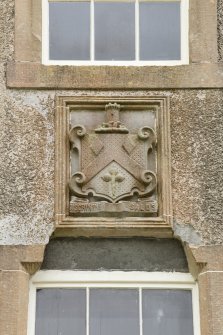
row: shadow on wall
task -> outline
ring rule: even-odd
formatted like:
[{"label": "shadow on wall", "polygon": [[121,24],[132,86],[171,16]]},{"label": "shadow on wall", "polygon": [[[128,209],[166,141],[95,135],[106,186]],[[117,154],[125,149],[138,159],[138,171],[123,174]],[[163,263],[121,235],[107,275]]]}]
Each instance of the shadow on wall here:
[{"label": "shadow on wall", "polygon": [[94,238],[90,239],[84,238],[55,238],[50,241],[46,248],[44,259],[41,270],[122,270],[131,271],[135,270],[140,271],[166,271],[189,272],[186,257],[181,243],[175,239],[162,239],[140,238]]}]

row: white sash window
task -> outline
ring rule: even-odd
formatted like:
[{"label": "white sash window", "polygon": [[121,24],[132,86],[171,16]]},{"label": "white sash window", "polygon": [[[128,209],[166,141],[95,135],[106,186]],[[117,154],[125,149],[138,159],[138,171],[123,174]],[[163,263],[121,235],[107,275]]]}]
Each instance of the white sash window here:
[{"label": "white sash window", "polygon": [[171,65],[184,64],[188,63],[188,0],[88,0],[43,0],[43,64],[66,65],[90,65]]},{"label": "white sash window", "polygon": [[199,335],[199,314],[197,286],[190,274],[174,273],[118,272],[107,272],[41,271],[32,278],[30,290],[29,319],[28,335],[54,335],[58,334],[67,335],[155,335],[161,334],[170,335]]}]

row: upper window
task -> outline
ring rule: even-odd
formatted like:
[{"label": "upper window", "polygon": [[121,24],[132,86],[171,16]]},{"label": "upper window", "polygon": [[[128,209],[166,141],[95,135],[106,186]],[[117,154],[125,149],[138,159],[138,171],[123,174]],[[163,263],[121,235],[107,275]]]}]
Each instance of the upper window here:
[{"label": "upper window", "polygon": [[188,45],[187,41],[188,37],[187,19],[188,13],[188,0],[165,0],[161,1],[153,0],[108,0],[110,1],[102,0],[81,0],[77,1],[73,0],[43,0],[43,64],[71,64],[90,65],[88,64],[141,65],[145,64],[152,65],[174,65],[187,63],[188,53]]}]

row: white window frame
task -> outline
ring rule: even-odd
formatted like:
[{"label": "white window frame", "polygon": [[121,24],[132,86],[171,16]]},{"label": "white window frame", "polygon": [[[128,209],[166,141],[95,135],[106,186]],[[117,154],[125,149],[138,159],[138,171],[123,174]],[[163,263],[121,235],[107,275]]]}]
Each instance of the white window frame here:
[{"label": "white window frame", "polygon": [[[136,8],[135,13],[136,30],[135,39],[137,48],[136,49],[136,60],[132,61],[96,61],[91,60],[87,61],[65,60],[50,60],[49,57],[49,2],[60,2],[87,1],[85,0],[42,0],[42,63],[45,65],[79,65],[83,66],[96,65],[128,66],[173,66],[180,65],[189,64],[189,0],[111,0],[114,1],[135,1]],[[139,61],[139,45],[138,41],[139,37],[138,25],[139,15],[139,1],[154,1],[160,2],[158,1],[181,2],[181,60],[153,61]],[[94,1],[101,1],[99,0],[91,0],[91,14],[90,33],[91,39],[90,54],[92,60],[94,51],[94,32],[93,11]],[[110,0],[100,0],[103,1],[112,1]]]},{"label": "white window frame", "polygon": [[[87,316],[89,309],[89,288],[139,288],[139,297],[141,297],[141,292],[142,288],[155,289],[179,289],[190,290],[192,294],[193,323],[194,335],[200,335],[200,326],[199,303],[198,287],[192,276],[189,274],[173,272],[169,273],[165,272],[134,272],[113,271],[109,272],[105,271],[70,271],[49,270],[45,271],[39,271],[31,278],[30,283],[29,305],[28,318],[28,330],[27,335],[35,335],[36,303],[36,295],[37,289],[44,288],[87,288],[86,301]],[[88,320],[86,320],[87,331],[86,334],[88,335],[89,325]],[[140,326],[140,335],[142,335],[142,326]],[[140,307],[140,320],[142,320],[141,312],[142,312]]]}]

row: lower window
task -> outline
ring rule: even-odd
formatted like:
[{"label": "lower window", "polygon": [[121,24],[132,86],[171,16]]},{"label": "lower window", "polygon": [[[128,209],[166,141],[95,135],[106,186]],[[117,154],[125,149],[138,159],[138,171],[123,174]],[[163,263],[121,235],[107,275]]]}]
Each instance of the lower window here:
[{"label": "lower window", "polygon": [[40,271],[32,280],[30,294],[29,323],[28,335],[114,335],[158,335],[162,334],[169,335],[199,335],[198,293],[196,285],[190,275],[177,273],[112,272],[87,272],[57,271]]}]

